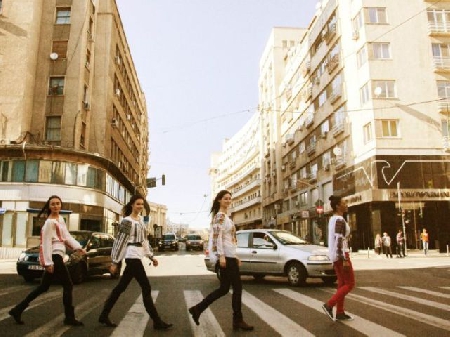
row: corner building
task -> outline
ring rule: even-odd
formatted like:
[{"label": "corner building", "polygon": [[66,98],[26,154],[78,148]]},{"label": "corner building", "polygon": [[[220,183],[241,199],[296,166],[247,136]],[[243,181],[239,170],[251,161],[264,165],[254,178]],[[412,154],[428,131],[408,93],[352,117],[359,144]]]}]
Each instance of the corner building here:
[{"label": "corner building", "polygon": [[272,118],[270,127],[280,133],[265,144],[264,177],[273,172],[277,176],[276,185],[267,181],[263,190],[264,221],[271,220],[274,226],[291,230],[315,243],[326,243],[327,221],[331,213],[328,198],[331,194],[343,195],[349,204],[348,219],[352,229],[352,249],[373,248],[375,234],[388,232],[395,243],[397,230],[405,228],[408,248],[421,248],[420,233],[425,227],[430,235],[430,248],[445,250],[450,241],[450,181],[449,133],[450,97],[449,57],[450,35],[450,1],[398,0],[329,0],[322,2],[308,28],[294,45],[286,49],[281,69],[274,69],[282,78],[272,95],[267,95],[265,87],[260,87],[261,120]]},{"label": "corner building", "polygon": [[148,169],[148,123],[145,97],[142,91],[115,0],[54,0],[46,1],[24,0],[2,0],[0,4],[0,43],[1,47],[0,64],[0,229],[0,247],[25,247],[27,237],[39,234],[41,224],[35,217],[50,195],[57,194],[63,199],[64,213],[69,229],[86,229],[113,233],[124,203],[136,192],[146,195],[145,180]]}]

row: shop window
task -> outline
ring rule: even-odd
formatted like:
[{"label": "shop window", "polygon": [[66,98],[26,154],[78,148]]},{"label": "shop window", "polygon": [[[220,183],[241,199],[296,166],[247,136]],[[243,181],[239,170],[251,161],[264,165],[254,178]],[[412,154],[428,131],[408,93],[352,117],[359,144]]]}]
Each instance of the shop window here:
[{"label": "shop window", "polygon": [[12,177],[12,181],[15,182],[23,182],[25,177],[25,161],[13,161]]}]

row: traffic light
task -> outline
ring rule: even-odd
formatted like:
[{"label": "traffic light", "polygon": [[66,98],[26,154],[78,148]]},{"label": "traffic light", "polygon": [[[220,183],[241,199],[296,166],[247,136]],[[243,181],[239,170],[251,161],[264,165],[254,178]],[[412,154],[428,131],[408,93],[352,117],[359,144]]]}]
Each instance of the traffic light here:
[{"label": "traffic light", "polygon": [[146,181],[146,186],[147,188],[151,188],[156,187],[156,178],[147,178]]},{"label": "traffic light", "polygon": [[163,174],[161,178],[162,182],[163,187],[165,184],[165,174]]}]

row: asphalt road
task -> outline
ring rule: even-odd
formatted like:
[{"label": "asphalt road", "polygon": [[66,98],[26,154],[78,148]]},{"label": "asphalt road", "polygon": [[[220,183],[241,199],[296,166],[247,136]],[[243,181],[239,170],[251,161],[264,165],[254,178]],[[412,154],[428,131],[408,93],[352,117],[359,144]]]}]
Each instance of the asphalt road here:
[{"label": "asphalt road", "polygon": [[200,327],[194,325],[187,311],[188,307],[219,286],[215,276],[204,269],[202,252],[188,253],[182,250],[178,252],[167,252],[159,254],[160,267],[147,267],[156,305],[163,319],[174,324],[173,329],[161,332],[152,330],[152,323],[143,307],[138,284],[134,280],[117,303],[109,317],[120,325],[115,329],[103,327],[96,322],[104,301],[117,282],[106,275],[92,278],[80,285],[74,286],[74,299],[77,317],[83,321],[86,326],[78,328],[69,328],[63,325],[62,288],[58,285],[52,286],[49,292],[35,300],[23,315],[25,326],[16,325],[6,312],[39,283],[28,284],[15,274],[13,261],[0,261],[0,331],[2,336],[159,336],[230,336],[234,335],[257,336],[421,336],[450,336],[450,258],[442,254],[423,257],[420,252],[414,253],[404,259],[388,259],[362,254],[353,254],[357,286],[347,298],[346,309],[356,320],[347,323],[333,322],[322,313],[321,306],[334,292],[334,287],[327,287],[318,280],[310,280],[305,287],[290,288],[284,278],[269,277],[258,283],[251,277],[243,276],[243,311],[245,319],[256,327],[254,332],[232,332],[231,296],[227,295],[216,302],[201,317]]}]

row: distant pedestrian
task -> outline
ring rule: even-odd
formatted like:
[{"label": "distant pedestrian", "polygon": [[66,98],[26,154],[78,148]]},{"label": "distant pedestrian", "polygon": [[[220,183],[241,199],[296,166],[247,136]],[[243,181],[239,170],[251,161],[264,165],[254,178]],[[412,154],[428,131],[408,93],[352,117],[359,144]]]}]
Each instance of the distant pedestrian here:
[{"label": "distant pedestrian", "polygon": [[393,257],[391,247],[391,239],[387,232],[384,232],[383,235],[382,239],[384,255],[385,253],[386,257],[387,258],[391,258]]},{"label": "distant pedestrian", "polygon": [[40,243],[40,254],[39,252],[40,263],[44,268],[44,273],[42,277],[41,284],[34,290],[21,302],[9,311],[9,315],[12,315],[17,324],[24,324],[20,316],[33,300],[48,290],[54,278],[58,278],[63,287],[63,302],[65,313],[64,325],[79,326],[84,324],[75,318],[73,303],[73,284],[67,268],[64,263],[63,258],[66,253],[66,247],[79,254],[83,255],[86,253],[78,241],[71,236],[64,221],[60,213],[62,206],[62,202],[60,197],[53,195],[48,200],[38,215],[38,219],[44,213],[48,216],[41,230]]},{"label": "distant pedestrian", "polygon": [[143,257],[147,256],[157,268],[158,262],[153,256],[152,250],[147,238],[146,228],[140,215],[144,207],[145,199],[139,195],[134,195],[125,206],[123,212],[125,216],[119,225],[119,233],[114,243],[111,255],[112,259],[112,264],[110,268],[111,274],[119,273],[118,265],[124,258],[126,263],[126,267],[118,283],[105,302],[103,309],[99,317],[99,322],[109,327],[117,327],[115,323],[111,322],[108,316],[119,297],[126,289],[133,278],[137,280],[142,290],[142,295],[144,306],[147,312],[153,320],[153,328],[156,330],[164,330],[173,326],[165,322],[161,319],[153,302],[151,295],[151,286],[146,274],[142,261]]},{"label": "distant pedestrian", "polygon": [[188,309],[196,325],[200,325],[199,320],[201,313],[205,310],[215,301],[229,293],[230,285],[233,289],[232,298],[233,322],[233,330],[252,330],[255,328],[248,324],[243,320],[242,308],[242,286],[239,269],[240,261],[236,255],[237,240],[236,239],[236,229],[233,222],[227,215],[227,210],[231,203],[231,193],[226,190],[221,190],[216,196],[211,207],[212,221],[211,223],[209,252],[212,259],[219,257],[220,275],[220,287],[205,297],[202,301]]},{"label": "distant pedestrian", "polygon": [[376,234],[374,245],[375,251],[376,254],[379,255],[381,254],[382,244],[382,239],[380,234]]},{"label": "distant pedestrian", "polygon": [[424,254],[427,255],[428,251],[429,235],[427,232],[428,231],[424,228],[422,233],[421,233],[420,237],[422,241]]},{"label": "distant pedestrian", "polygon": [[399,229],[396,237],[397,247],[396,246],[397,252],[397,257],[400,258],[405,257],[404,244],[404,240],[403,231],[400,229]]},{"label": "distant pedestrian", "polygon": [[[334,214],[329,221],[328,247],[330,260],[333,261],[333,266],[338,279],[337,292],[321,307],[324,311],[332,320],[343,321],[353,320],[353,317],[345,313],[344,308],[344,304],[345,296],[355,287],[355,279],[351,261],[350,260],[348,240],[350,235],[350,228],[342,215],[347,211],[347,203],[341,197],[335,196],[329,196],[330,204]],[[334,320],[333,316],[333,307],[336,306],[336,316]]]}]

